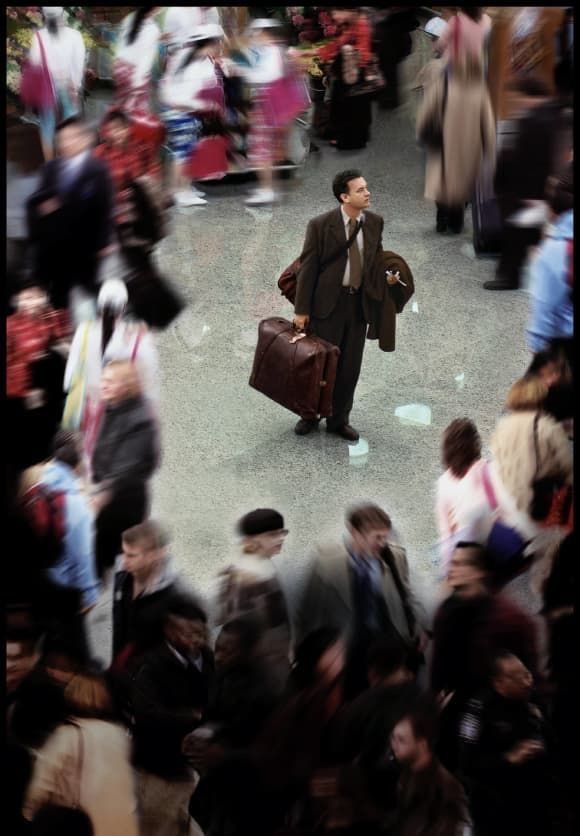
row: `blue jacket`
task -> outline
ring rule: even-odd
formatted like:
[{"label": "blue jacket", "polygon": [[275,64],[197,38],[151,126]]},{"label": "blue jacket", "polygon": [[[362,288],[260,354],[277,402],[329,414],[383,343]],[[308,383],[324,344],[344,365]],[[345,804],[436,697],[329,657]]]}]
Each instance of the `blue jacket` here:
[{"label": "blue jacket", "polygon": [[71,468],[59,462],[51,462],[44,470],[41,483],[49,488],[64,492],[66,496],[65,505],[65,533],[61,557],[55,565],[48,570],[49,578],[55,583],[65,587],[81,590],[83,608],[91,606],[98,601],[99,583],[95,572],[94,559],[94,529],[93,516],[84,497],[80,492],[74,473]]},{"label": "blue jacket", "polygon": [[557,338],[571,338],[573,334],[573,289],[569,283],[569,274],[570,266],[567,252],[569,241],[573,241],[573,209],[560,215],[549,234],[541,245],[539,251],[530,268],[530,293],[532,298],[527,333],[529,347],[534,353],[547,348],[550,341]]}]

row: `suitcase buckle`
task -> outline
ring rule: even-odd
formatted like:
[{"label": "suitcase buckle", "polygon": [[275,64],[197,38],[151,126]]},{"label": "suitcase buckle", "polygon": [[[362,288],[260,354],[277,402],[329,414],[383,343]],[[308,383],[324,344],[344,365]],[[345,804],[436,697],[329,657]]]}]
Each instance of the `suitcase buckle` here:
[{"label": "suitcase buckle", "polygon": [[307,336],[305,332],[301,332],[299,333],[294,335],[290,340],[290,344],[294,344],[301,339]]}]

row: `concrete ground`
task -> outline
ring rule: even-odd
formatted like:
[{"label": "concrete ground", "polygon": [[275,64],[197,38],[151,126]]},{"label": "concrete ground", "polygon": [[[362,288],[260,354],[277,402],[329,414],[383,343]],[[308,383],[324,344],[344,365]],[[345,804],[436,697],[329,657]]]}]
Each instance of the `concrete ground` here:
[{"label": "concrete ground", "polygon": [[[408,93],[405,104],[395,112],[375,112],[370,145],[362,152],[339,152],[320,142],[321,153],[311,155],[302,171],[284,183],[282,201],[271,209],[244,208],[245,184],[229,182],[207,184],[208,206],[175,210],[172,232],[159,249],[159,266],[188,300],[188,307],[170,328],[158,336],[163,392],[163,463],[154,481],[154,515],[168,526],[173,535],[173,554],[183,573],[196,588],[206,591],[218,568],[236,552],[235,520],[258,505],[280,509],[290,531],[283,554],[277,559],[290,599],[303,579],[310,546],[318,539],[341,536],[345,507],[360,500],[375,500],[390,513],[398,534],[406,546],[413,578],[428,603],[432,602],[436,576],[435,555],[434,485],[440,472],[440,440],[443,429],[454,417],[471,416],[486,444],[504,404],[506,390],[528,365],[524,336],[528,302],[523,292],[489,293],[481,285],[494,274],[494,261],[475,259],[469,210],[462,235],[440,236],[434,231],[434,206],[423,199],[424,154],[413,138],[417,93]],[[384,355],[375,343],[368,343],[351,419],[362,435],[357,449],[323,431],[301,439],[293,433],[295,417],[248,386],[259,320],[271,316],[292,317],[292,308],[277,292],[276,277],[300,252],[308,219],[335,206],[330,184],[337,170],[360,167],[372,190],[371,208],[385,217],[384,247],[402,254],[415,276],[416,294],[398,319],[396,352]],[[428,47],[420,33],[415,33],[416,49],[403,67],[406,85],[427,57]],[[94,615],[95,646],[107,647],[109,596]]]}]

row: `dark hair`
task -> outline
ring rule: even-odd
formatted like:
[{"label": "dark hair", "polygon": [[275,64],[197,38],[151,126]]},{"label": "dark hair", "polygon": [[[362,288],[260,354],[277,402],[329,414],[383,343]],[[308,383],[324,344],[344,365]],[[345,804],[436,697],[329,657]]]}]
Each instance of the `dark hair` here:
[{"label": "dark hair", "polygon": [[347,523],[354,529],[359,532],[370,529],[392,529],[392,524],[389,515],[377,505],[369,503],[349,509],[347,513]]},{"label": "dark hair", "polygon": [[262,635],[262,628],[258,619],[250,615],[246,615],[232,620],[223,625],[219,635],[223,634],[236,636],[239,642],[240,648],[245,654],[251,653],[259,643]]},{"label": "dark hair", "polygon": [[317,671],[317,664],[324,653],[341,639],[341,631],[333,627],[322,627],[312,632],[296,647],[294,663],[291,674],[292,681],[298,689],[305,689],[315,684],[318,678]]},{"label": "dark hair", "polygon": [[212,38],[195,41],[191,48],[186,55],[176,71],[177,74],[184,71],[197,57],[198,52],[203,48],[209,45],[217,44],[222,40],[219,38]]},{"label": "dark hair", "polygon": [[89,127],[85,120],[79,115],[74,115],[62,120],[57,124],[55,129],[55,133],[58,133],[64,129],[73,126],[75,126],[87,133],[90,131]]},{"label": "dark hair", "polygon": [[542,98],[551,96],[551,90],[547,83],[539,76],[532,74],[518,74],[508,85],[507,89],[512,92],[516,92],[529,97]]},{"label": "dark hair", "polygon": [[483,7],[459,7],[459,11],[474,21],[477,22],[482,18],[483,14]]},{"label": "dark hair", "polygon": [[146,17],[155,7],[138,7],[134,14],[131,27],[127,35],[127,44],[132,45],[136,39],[141,29]]},{"label": "dark hair", "polygon": [[115,323],[119,316],[119,311],[111,305],[105,305],[102,309],[100,314],[102,323],[101,354],[104,357],[106,349],[113,334],[115,326]]},{"label": "dark hair", "polygon": [[374,671],[381,677],[387,677],[402,669],[409,669],[408,662],[408,653],[402,642],[395,638],[388,636],[382,636],[373,642],[367,654],[367,668]]},{"label": "dark hair", "polygon": [[94,830],[91,819],[84,810],[47,803],[39,808],[32,822],[31,836],[79,836],[94,836]]},{"label": "dark hair", "polygon": [[482,544],[472,541],[460,541],[454,546],[454,551],[467,549],[474,550],[469,560],[469,564],[478,569],[487,573],[489,572],[487,550]]},{"label": "dark hair", "polygon": [[114,109],[107,112],[104,116],[102,120],[102,124],[106,125],[114,121],[122,121],[126,125],[130,125],[130,119],[127,113],[121,109]]},{"label": "dark hair", "polygon": [[341,196],[344,193],[348,194],[349,190],[348,183],[353,180],[362,177],[362,172],[356,169],[351,169],[340,172],[334,177],[332,185],[333,193],[339,203],[342,203]]},{"label": "dark hair", "polygon": [[44,283],[34,274],[21,274],[18,278],[15,292],[19,293],[26,290],[37,289],[47,292],[47,289]]},{"label": "dark hair", "polygon": [[573,168],[572,164],[568,164],[559,174],[548,178],[546,186],[546,199],[549,207],[557,216],[574,208],[574,181]]},{"label": "dark hair", "polygon": [[190,621],[201,621],[206,624],[208,619],[206,614],[196,601],[190,597],[182,595],[176,595],[170,599],[166,607],[164,621],[166,624],[172,617],[181,618]]},{"label": "dark hair", "polygon": [[58,33],[59,23],[59,17],[55,16],[46,16],[43,12],[43,17],[46,27],[47,31],[52,35],[56,35]]},{"label": "dark hair", "polygon": [[444,430],[442,442],[442,458],[444,467],[449,468],[455,477],[462,478],[467,472],[473,463],[481,457],[481,439],[478,431],[473,421],[467,418],[459,418],[453,420]]},{"label": "dark hair", "polygon": [[77,433],[64,429],[59,429],[54,437],[52,444],[52,453],[54,458],[58,461],[74,469],[81,463],[80,444],[80,440]]},{"label": "dark hair", "polygon": [[414,737],[418,740],[426,740],[431,749],[433,749],[437,740],[438,723],[438,708],[433,698],[429,696],[425,696],[420,700],[403,716],[399,722],[408,721],[412,729]]}]

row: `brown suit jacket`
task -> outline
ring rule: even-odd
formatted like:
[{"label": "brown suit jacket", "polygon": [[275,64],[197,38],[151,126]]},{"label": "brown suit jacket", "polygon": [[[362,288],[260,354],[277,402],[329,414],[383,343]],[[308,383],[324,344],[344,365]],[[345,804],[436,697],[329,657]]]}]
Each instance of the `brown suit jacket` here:
[{"label": "brown suit jacket", "polygon": [[[326,319],[331,315],[338,303],[348,256],[346,251],[319,273],[320,264],[333,255],[342,244],[346,244],[345,230],[340,207],[313,219],[308,224],[303,250],[300,257],[301,263],[297,278],[297,288],[294,312],[298,315],[307,315],[319,319]],[[375,259],[382,250],[382,234],[384,223],[382,217],[369,211],[364,211],[363,240],[364,244],[362,285],[363,293],[363,310],[366,320],[370,321],[369,299],[382,299],[382,288],[375,287],[376,281]]]}]

